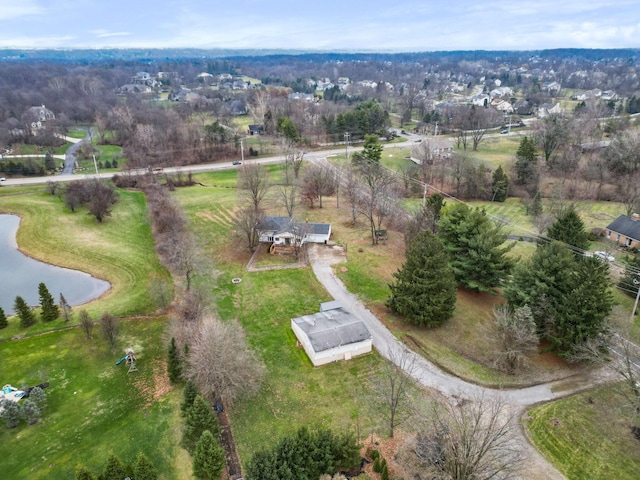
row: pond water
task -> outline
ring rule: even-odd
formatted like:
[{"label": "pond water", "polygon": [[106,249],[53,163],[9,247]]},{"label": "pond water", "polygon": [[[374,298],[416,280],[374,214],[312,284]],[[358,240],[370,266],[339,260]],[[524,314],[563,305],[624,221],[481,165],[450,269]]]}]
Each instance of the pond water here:
[{"label": "pond water", "polygon": [[14,313],[14,304],[16,296],[20,296],[24,298],[28,305],[36,306],[40,303],[38,291],[39,283],[44,282],[58,305],[61,292],[70,306],[77,306],[99,297],[110,288],[110,283],[96,278],[86,273],[55,266],[37,261],[21,253],[17,248],[16,235],[21,217],[13,215],[0,214],[0,305],[7,315]]}]

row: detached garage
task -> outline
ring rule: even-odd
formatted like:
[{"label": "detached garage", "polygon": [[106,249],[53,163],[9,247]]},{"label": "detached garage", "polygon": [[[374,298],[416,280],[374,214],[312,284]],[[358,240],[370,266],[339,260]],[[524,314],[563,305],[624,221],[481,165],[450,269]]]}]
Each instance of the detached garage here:
[{"label": "detached garage", "polygon": [[372,350],[372,337],[364,323],[345,310],[336,302],[329,302],[322,305],[320,312],[292,319],[290,323],[295,334],[314,366],[318,366],[340,360],[348,360],[355,356],[367,353]]}]

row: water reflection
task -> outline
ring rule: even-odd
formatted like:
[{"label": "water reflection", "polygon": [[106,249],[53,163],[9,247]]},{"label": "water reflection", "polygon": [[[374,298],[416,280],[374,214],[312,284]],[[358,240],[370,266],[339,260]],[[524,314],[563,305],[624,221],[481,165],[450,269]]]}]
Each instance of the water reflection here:
[{"label": "water reflection", "polygon": [[13,307],[16,296],[22,296],[28,304],[34,306],[39,304],[38,285],[43,281],[57,304],[59,300],[61,292],[71,306],[76,306],[97,298],[109,289],[110,283],[95,278],[86,273],[59,267],[40,262],[22,254],[17,248],[16,235],[20,220],[18,216],[0,214],[0,305],[8,315],[13,313]]}]

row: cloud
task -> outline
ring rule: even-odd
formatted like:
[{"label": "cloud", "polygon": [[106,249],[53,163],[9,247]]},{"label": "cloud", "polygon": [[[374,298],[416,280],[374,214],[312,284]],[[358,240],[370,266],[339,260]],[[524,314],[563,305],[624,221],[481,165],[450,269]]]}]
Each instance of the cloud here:
[{"label": "cloud", "polygon": [[26,16],[39,15],[46,13],[46,9],[38,5],[33,0],[23,0],[19,1],[13,0],[0,0],[0,20],[8,20]]},{"label": "cloud", "polygon": [[102,30],[98,30],[100,31],[94,31],[90,32],[92,33],[98,38],[106,38],[113,37],[126,36],[130,36],[133,34],[130,32],[110,32]]}]

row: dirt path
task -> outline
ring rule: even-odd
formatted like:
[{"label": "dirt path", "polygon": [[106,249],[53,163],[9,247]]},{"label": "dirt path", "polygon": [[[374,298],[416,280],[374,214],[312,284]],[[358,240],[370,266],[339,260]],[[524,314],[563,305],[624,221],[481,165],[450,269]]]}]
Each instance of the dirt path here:
[{"label": "dirt path", "polygon": [[221,441],[225,454],[225,461],[227,472],[227,478],[230,480],[237,480],[242,478],[241,466],[237,452],[235,442],[232,431],[228,415],[225,408],[225,410],[217,415],[221,429]]},{"label": "dirt path", "polygon": [[[316,276],[333,298],[341,303],[344,308],[362,320],[372,334],[373,344],[381,355],[387,359],[400,358],[406,352],[413,357],[415,366],[411,374],[416,381],[426,387],[437,391],[448,398],[472,400],[476,398],[490,399],[495,398],[508,405],[511,411],[521,417],[528,406],[566,396],[591,387],[596,384],[610,380],[604,371],[598,371],[595,376],[574,377],[569,381],[557,381],[531,387],[507,390],[496,390],[470,383],[444,372],[437,366],[411,351],[390,332],[375,315],[364,306],[355,295],[351,294],[333,272],[332,265],[344,261],[345,255],[334,247],[330,249],[320,245],[311,245],[309,251],[309,259]],[[528,440],[522,427],[514,426],[518,431],[518,438],[525,456],[522,478],[546,480],[565,478],[535,448]]]}]

